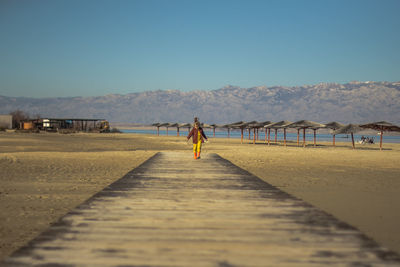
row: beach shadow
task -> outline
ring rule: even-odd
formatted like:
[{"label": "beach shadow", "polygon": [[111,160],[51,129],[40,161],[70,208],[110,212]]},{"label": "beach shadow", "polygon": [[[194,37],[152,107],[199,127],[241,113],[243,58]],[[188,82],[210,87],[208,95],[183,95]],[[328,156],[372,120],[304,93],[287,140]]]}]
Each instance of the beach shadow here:
[{"label": "beach shadow", "polygon": [[[315,147],[313,143],[306,144],[304,148],[301,142],[298,146],[297,143],[298,142],[288,141],[287,140],[286,147],[283,142],[270,142],[270,144],[264,142],[260,140],[255,143],[252,142],[254,141],[248,142],[243,142],[243,145],[251,145],[276,147],[280,147],[284,148],[287,147],[296,148],[319,149],[326,149],[331,148],[333,149],[338,148],[343,149],[347,148],[349,149],[353,149],[351,145],[336,145],[336,146],[324,144],[320,144],[316,143]],[[381,149],[376,147],[357,146],[357,144],[354,150],[373,151],[377,151]],[[387,148],[383,147],[382,150],[386,151],[390,151],[394,149],[390,148]]]},{"label": "beach shadow", "polygon": [[[366,150],[375,151],[379,151],[380,149],[381,148],[369,147],[357,147],[356,145],[356,150]],[[394,149],[388,148],[383,147],[382,150],[389,151]]]},{"label": "beach shadow", "polygon": [[[286,142],[286,146],[285,146],[283,142],[272,143],[272,142],[268,145],[269,144],[261,141],[259,141],[254,144],[253,142],[247,142],[242,144],[265,146],[286,147],[294,147],[303,148],[303,145],[301,144],[297,145],[297,142],[289,141]],[[306,144],[305,148],[326,148],[333,147],[330,145],[320,144],[316,144],[314,147],[314,144]]]}]

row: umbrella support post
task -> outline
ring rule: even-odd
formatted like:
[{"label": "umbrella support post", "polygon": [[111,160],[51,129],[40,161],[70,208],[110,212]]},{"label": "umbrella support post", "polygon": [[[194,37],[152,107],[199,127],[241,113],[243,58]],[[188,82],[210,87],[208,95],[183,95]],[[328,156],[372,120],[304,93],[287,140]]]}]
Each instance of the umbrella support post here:
[{"label": "umbrella support post", "polygon": [[305,149],[306,143],[306,135],[305,137],[306,133],[306,129],[304,127],[303,130],[303,146]]},{"label": "umbrella support post", "polygon": [[256,142],[256,128],[253,128],[253,144],[257,143]]},{"label": "umbrella support post", "polygon": [[251,140],[251,130],[249,127],[248,132],[248,140]]},{"label": "umbrella support post", "polygon": [[243,128],[241,128],[241,144],[243,144]]},{"label": "umbrella support post", "polygon": [[380,150],[382,150],[382,145],[383,135],[383,131],[381,131],[380,138]]},{"label": "umbrella support post", "polygon": [[230,138],[230,128],[228,128],[228,138]]},{"label": "umbrella support post", "polygon": [[179,127],[177,127],[177,134],[178,138],[180,135],[179,131]]},{"label": "umbrella support post", "polygon": [[268,130],[268,145],[270,145],[270,127]]},{"label": "umbrella support post", "polygon": [[275,129],[275,143],[277,143],[277,129]]},{"label": "umbrella support post", "polygon": [[215,137],[215,126],[213,129],[213,137]]},{"label": "umbrella support post", "polygon": [[353,149],[355,149],[355,145],[353,133],[351,133],[352,143]]},{"label": "umbrella support post", "polygon": [[159,136],[159,129],[160,127],[158,125],[157,130],[157,136]]},{"label": "umbrella support post", "polygon": [[317,130],[313,129],[314,133],[314,147],[316,147],[316,131]]},{"label": "umbrella support post", "polygon": [[267,129],[265,129],[265,143],[267,143]]},{"label": "umbrella support post", "polygon": [[286,128],[284,128],[284,146],[286,146]]},{"label": "umbrella support post", "polygon": [[168,127],[166,127],[166,134],[168,137]]},{"label": "umbrella support post", "polygon": [[297,129],[297,146],[299,146],[299,139],[300,133],[300,129]]},{"label": "umbrella support post", "polygon": [[333,136],[333,147],[335,147],[335,133]]}]

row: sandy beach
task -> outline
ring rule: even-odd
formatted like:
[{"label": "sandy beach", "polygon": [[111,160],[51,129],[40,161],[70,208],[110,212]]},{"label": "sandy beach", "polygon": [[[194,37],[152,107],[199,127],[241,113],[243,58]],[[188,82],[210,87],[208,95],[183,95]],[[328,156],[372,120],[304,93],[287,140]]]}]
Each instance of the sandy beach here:
[{"label": "sandy beach", "polygon": [[[186,142],[186,137],[144,135],[136,134],[71,134],[43,133],[37,134],[0,132],[0,261],[44,230],[61,216],[134,168],[159,151],[191,150],[191,144]],[[397,228],[400,223],[400,215],[397,211],[400,200],[400,144],[384,144],[384,151],[379,151],[379,145],[358,145],[356,150],[352,150],[350,143],[338,143],[335,149],[327,142],[319,142],[315,149],[311,144],[304,149],[291,142],[287,147],[275,144],[268,146],[261,141],[254,145],[247,140],[241,145],[239,139],[210,138],[210,142],[204,145],[203,153],[216,153],[273,185],[315,206],[356,227],[382,245],[400,253],[400,233]]]}]

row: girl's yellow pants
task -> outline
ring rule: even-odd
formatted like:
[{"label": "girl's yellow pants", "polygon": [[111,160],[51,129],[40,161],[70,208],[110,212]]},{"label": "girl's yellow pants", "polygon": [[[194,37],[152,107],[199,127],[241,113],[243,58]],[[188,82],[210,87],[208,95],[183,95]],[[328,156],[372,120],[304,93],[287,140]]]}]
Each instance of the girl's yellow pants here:
[{"label": "girl's yellow pants", "polygon": [[199,140],[197,144],[193,144],[193,152],[196,153],[200,153],[201,151],[201,147],[202,143],[199,137]]}]

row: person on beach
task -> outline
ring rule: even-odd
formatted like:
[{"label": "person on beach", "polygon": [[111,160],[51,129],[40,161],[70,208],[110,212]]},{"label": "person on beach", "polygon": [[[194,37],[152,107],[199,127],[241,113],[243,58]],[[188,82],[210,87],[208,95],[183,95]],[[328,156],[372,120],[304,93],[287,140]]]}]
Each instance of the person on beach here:
[{"label": "person on beach", "polygon": [[202,143],[204,143],[204,140],[208,141],[208,139],[205,134],[203,130],[200,126],[200,122],[198,121],[197,120],[194,124],[194,128],[192,129],[187,137],[187,140],[189,140],[192,136],[193,144],[194,159],[200,159],[200,156]]}]

